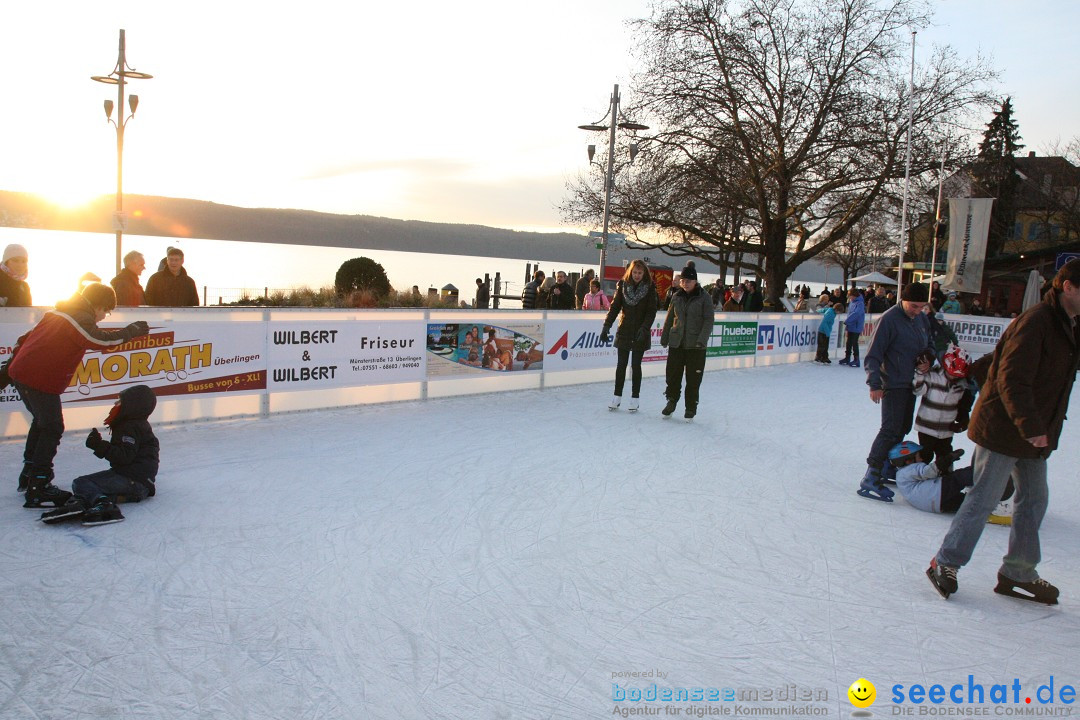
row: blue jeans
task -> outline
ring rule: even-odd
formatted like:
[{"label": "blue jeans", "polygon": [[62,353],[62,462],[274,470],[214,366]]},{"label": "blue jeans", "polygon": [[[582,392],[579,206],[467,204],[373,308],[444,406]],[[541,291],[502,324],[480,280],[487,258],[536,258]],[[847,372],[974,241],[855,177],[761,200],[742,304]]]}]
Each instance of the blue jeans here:
[{"label": "blue jeans", "polygon": [[1008,551],[998,572],[1014,581],[1029,582],[1036,580],[1039,576],[1035,569],[1041,558],[1039,529],[1048,504],[1048,493],[1046,463],[1044,458],[1020,459],[994,452],[976,444],[973,458],[974,484],[956,515],[936,556],[939,565],[957,567],[965,565],[969,560],[991,513],[998,503],[1011,475],[1015,483],[1014,509]]},{"label": "blue jeans", "polygon": [[885,390],[880,403],[881,409],[881,425],[878,433],[874,440],[867,458],[867,467],[878,472],[888,457],[889,450],[904,439],[913,426],[915,403],[915,396],[909,385],[907,388],[891,388]]},{"label": "blue jeans", "polygon": [[139,502],[149,496],[149,490],[143,483],[136,482],[110,469],[75,478],[72,483],[72,493],[88,502],[92,501],[103,495],[107,496],[115,502]]}]

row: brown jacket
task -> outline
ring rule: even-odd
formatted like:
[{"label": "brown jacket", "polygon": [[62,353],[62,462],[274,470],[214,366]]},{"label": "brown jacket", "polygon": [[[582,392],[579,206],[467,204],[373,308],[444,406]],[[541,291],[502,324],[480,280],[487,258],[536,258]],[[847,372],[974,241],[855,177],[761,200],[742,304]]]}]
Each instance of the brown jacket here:
[{"label": "brown jacket", "polygon": [[[1058,294],[1052,289],[1045,294],[1042,302],[1021,314],[1006,330],[994,351],[989,373],[975,406],[968,434],[970,439],[989,450],[1017,458],[1047,458],[1058,444],[1080,358],[1080,338],[1077,326],[1061,307]],[[1049,445],[1045,448],[1035,448],[1026,439],[1047,434]]]}]

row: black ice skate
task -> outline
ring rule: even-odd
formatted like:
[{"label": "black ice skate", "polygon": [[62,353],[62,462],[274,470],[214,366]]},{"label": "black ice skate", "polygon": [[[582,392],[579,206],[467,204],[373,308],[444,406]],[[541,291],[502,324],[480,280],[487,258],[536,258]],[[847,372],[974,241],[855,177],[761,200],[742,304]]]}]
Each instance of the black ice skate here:
[{"label": "black ice skate", "polygon": [[662,411],[662,415],[666,418],[671,416],[674,412],[676,408],[678,400],[668,399],[666,404]]},{"label": "black ice skate", "polygon": [[1016,581],[1006,577],[999,572],[997,576],[998,582],[993,591],[998,594],[1051,605],[1058,605],[1059,589],[1040,578],[1030,582],[1024,582]]},{"label": "black ice skate", "polygon": [[86,510],[82,517],[82,524],[85,526],[92,526],[116,523],[123,521],[124,517],[115,503],[105,498],[100,498],[90,509]]},{"label": "black ice skate", "polygon": [[696,414],[696,407],[687,406],[684,413],[684,418],[686,423],[692,422]]},{"label": "black ice skate", "polygon": [[944,599],[948,599],[950,595],[956,592],[958,588],[956,568],[940,565],[937,563],[936,558],[933,558],[928,569],[925,571],[927,576],[938,592]]},{"label": "black ice skate", "polygon": [[31,477],[25,496],[24,508],[38,508],[46,506],[61,507],[72,497],[71,493],[55,487],[51,482],[51,472],[47,475],[39,474]]},{"label": "black ice skate", "polygon": [[46,524],[55,524],[70,520],[75,520],[80,518],[84,515],[86,508],[85,503],[80,498],[72,497],[61,508],[43,513],[39,520]]}]

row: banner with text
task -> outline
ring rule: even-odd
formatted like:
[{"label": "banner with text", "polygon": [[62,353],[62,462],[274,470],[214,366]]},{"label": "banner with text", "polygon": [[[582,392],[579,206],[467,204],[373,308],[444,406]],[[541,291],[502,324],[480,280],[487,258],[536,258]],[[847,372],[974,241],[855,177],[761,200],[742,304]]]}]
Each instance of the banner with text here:
[{"label": "banner with text", "polygon": [[[228,392],[252,392],[266,389],[266,363],[263,353],[266,326],[262,322],[177,324],[157,320],[151,324],[149,334],[107,351],[88,350],[76,370],[70,385],[61,395],[62,402],[68,403],[115,398],[125,387],[137,384],[149,385],[157,396],[187,395]],[[33,327],[3,323],[0,327],[0,343],[9,351],[19,336]],[[10,386],[2,393],[4,402],[18,399],[18,392]]]},{"label": "banner with text", "polygon": [[980,293],[981,288],[991,212],[994,198],[950,198],[948,266],[945,279],[940,287],[968,293]]},{"label": "banner with text", "polygon": [[269,389],[277,391],[412,382],[420,382],[425,379],[424,324],[414,321],[376,322],[361,321],[329,322],[314,321],[301,323],[283,322],[266,326],[269,337],[268,363],[270,378]]},{"label": "banner with text", "polygon": [[792,316],[788,317],[779,316],[774,318],[760,318],[758,322],[756,354],[760,356],[785,355],[793,353],[814,352],[817,345],[817,332],[821,321],[819,317]]}]

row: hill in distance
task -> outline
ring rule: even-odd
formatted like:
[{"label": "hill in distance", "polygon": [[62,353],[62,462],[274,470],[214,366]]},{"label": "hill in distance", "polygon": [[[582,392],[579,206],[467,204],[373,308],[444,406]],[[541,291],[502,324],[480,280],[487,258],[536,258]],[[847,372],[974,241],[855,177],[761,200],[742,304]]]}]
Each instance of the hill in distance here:
[{"label": "hill in distance", "polygon": [[[484,226],[399,220],[363,215],[344,215],[293,209],[251,209],[191,199],[125,194],[124,203],[127,222],[125,233],[135,235],[303,245],[495,257],[551,259],[586,264],[596,261],[594,243],[587,237],[571,233],[524,232]],[[106,195],[75,209],[57,206],[33,194],[0,190],[0,226],[113,234],[114,195]]]}]

